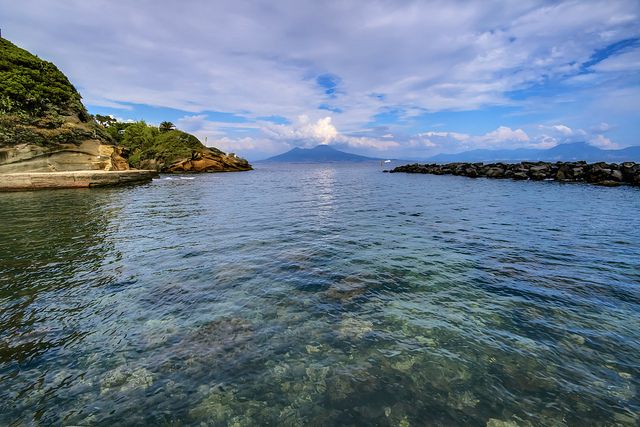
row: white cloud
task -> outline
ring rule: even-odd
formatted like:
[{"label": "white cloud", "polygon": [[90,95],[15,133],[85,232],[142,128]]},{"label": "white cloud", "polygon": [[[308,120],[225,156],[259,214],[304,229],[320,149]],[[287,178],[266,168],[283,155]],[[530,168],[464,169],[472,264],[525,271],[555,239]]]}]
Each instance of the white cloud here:
[{"label": "white cloud", "polygon": [[381,151],[386,151],[390,149],[400,147],[400,143],[394,140],[374,138],[370,137],[363,137],[347,135],[340,135],[336,138],[336,142],[349,147],[371,149]]},{"label": "white cloud", "polygon": [[562,124],[555,124],[553,125],[539,125],[538,128],[544,132],[548,132],[552,134],[554,139],[558,140],[558,143],[567,142],[574,142],[583,141],[589,136],[588,132],[582,129],[576,128],[572,128],[566,125]]},{"label": "white cloud", "polygon": [[612,130],[613,127],[609,124],[605,122],[602,122],[597,125],[593,127],[592,128],[593,131],[601,133],[607,132],[611,130]]},{"label": "white cloud", "polygon": [[464,141],[470,138],[470,135],[462,133],[452,132],[438,132],[431,131],[427,132],[421,133],[416,136],[430,138],[434,137],[447,138],[451,138],[458,141]]},{"label": "white cloud", "polygon": [[[451,148],[540,144],[536,136],[511,123],[486,134],[460,139],[462,133],[402,136],[403,125],[430,112],[468,111],[495,105],[552,110],[560,101],[590,108],[582,114],[608,121],[616,113],[637,114],[639,102],[637,79],[640,49],[627,49],[583,70],[594,53],[621,41],[640,37],[640,3],[636,0],[608,0],[548,2],[543,0],[467,2],[382,1],[356,2],[337,0],[323,2],[277,1],[268,4],[227,0],[170,2],[109,0],[82,1],[0,0],[0,10],[11,11],[3,16],[3,34],[20,45],[57,64],[68,75],[90,105],[130,109],[129,103],[172,108],[191,113],[178,126],[228,143],[236,141],[245,148],[271,139],[286,144],[324,142],[393,150],[404,144],[439,149],[447,140]],[[570,96],[513,97],[511,93],[536,87],[549,81],[560,84],[572,81]],[[395,136],[359,136],[380,113],[397,110],[399,119],[384,132]],[[248,119],[251,123],[212,122],[205,117],[207,111],[229,112]],[[340,77],[339,91],[329,94],[315,79],[326,72]],[[567,129],[543,130],[554,138],[585,138],[567,125]],[[292,125],[275,125],[261,121],[260,116],[284,116]],[[328,120],[320,106],[335,111]],[[250,130],[251,143],[239,133]],[[301,114],[309,119],[305,124],[298,121]]]},{"label": "white cloud", "polygon": [[609,149],[615,149],[620,147],[608,138],[601,134],[595,134],[589,141],[590,144],[600,148]]},{"label": "white cloud", "polygon": [[496,144],[502,144],[506,142],[528,142],[530,139],[528,135],[521,129],[512,130],[510,127],[501,126],[495,130],[484,135],[480,140],[485,143]]},{"label": "white cloud", "polygon": [[262,139],[250,137],[234,138],[225,137],[217,138],[215,137],[208,140],[208,146],[213,146],[226,152],[232,152],[238,154],[250,153],[249,154],[258,152],[267,155],[275,154],[290,149],[291,146],[266,139]]},{"label": "white cloud", "polygon": [[567,126],[563,125],[554,125],[551,127],[560,133],[566,136],[569,136],[573,134],[573,130]]},{"label": "white cloud", "polygon": [[546,149],[554,147],[560,143],[557,138],[544,134],[537,137],[534,142],[531,146],[531,148]]},{"label": "white cloud", "polygon": [[295,124],[291,125],[285,125],[267,124],[261,129],[265,134],[274,139],[287,141],[288,143],[299,146],[311,147],[320,144],[328,144],[343,145],[358,148],[371,148],[379,150],[385,150],[399,146],[398,142],[391,140],[393,136],[388,135],[375,138],[342,134],[338,130],[332,123],[332,118],[328,116],[313,121],[307,116],[300,116]]},{"label": "white cloud", "polygon": [[456,132],[444,131],[432,131],[420,133],[410,138],[408,144],[412,148],[425,148],[434,153],[441,152],[458,152],[482,148],[486,149],[509,148],[516,148],[526,146],[532,146],[536,144],[523,129],[518,129],[514,130],[505,126],[501,126],[494,130],[480,135],[474,135]]},{"label": "white cloud", "polygon": [[314,122],[307,115],[302,115],[297,118],[297,122],[293,125],[271,124],[264,125],[263,131],[272,138],[294,142],[298,145],[313,146],[320,144],[329,144],[335,140],[338,135],[338,131],[332,123],[330,117],[321,118]]},{"label": "white cloud", "polygon": [[200,115],[184,116],[178,120],[176,124],[178,128],[187,132],[191,132],[200,130],[208,123],[207,117],[204,113]]},{"label": "white cloud", "polygon": [[[594,51],[616,41],[640,36],[637,24],[639,7],[635,0],[546,3],[542,1],[509,2],[392,2],[374,1],[366,3],[331,1],[321,3],[290,1],[275,2],[267,6],[249,2],[196,0],[185,3],[166,3],[160,7],[152,0],[131,2],[98,0],[89,3],[81,0],[58,2],[0,0],[3,9],[12,11],[2,24],[8,36],[61,66],[76,82],[90,104],[115,106],[130,102],[169,107],[197,113],[208,110],[233,112],[253,116],[280,114],[293,121],[299,114],[310,114],[328,99],[323,89],[316,84],[315,76],[325,71],[340,76],[342,92],[329,101],[343,112],[333,119],[348,132],[368,121],[379,109],[389,105],[432,110],[477,108],[481,106],[512,103],[504,93],[574,70],[590,58]],[[595,70],[608,71],[637,66],[638,50],[613,57],[595,66]],[[384,93],[384,100],[371,98],[371,93]]]}]

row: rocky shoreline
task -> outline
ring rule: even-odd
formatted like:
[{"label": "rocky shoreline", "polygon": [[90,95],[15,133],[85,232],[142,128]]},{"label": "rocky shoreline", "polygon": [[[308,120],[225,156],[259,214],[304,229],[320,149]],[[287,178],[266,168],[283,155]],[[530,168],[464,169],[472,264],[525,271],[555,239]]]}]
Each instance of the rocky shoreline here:
[{"label": "rocky shoreline", "polygon": [[75,188],[87,188],[113,186],[144,183],[149,182],[154,178],[159,176],[158,172],[154,170],[140,170],[108,171],[92,170],[87,171],[45,172],[29,172],[0,174],[0,192],[5,191],[16,191],[46,189]]},{"label": "rocky shoreline", "polygon": [[631,185],[640,186],[640,163],[626,162],[621,164],[600,162],[589,164],[583,161],[575,162],[523,162],[510,164],[506,163],[460,163],[438,164],[411,164],[400,166],[385,172],[396,173],[400,172],[441,175],[456,175],[474,178],[482,177],[491,178],[508,178],[516,180],[551,180],[567,182],[585,182],[597,185],[608,186]]}]

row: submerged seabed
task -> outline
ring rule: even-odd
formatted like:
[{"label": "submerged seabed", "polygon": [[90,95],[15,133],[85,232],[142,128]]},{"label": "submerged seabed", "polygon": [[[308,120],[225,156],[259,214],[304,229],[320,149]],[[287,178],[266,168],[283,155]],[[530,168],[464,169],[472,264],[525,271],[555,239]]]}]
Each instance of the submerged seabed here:
[{"label": "submerged seabed", "polygon": [[397,425],[540,426],[637,425],[640,419],[640,192],[638,188],[604,188],[548,182],[513,182],[445,176],[388,175],[371,166],[274,166],[243,174],[199,175],[192,180],[158,180],[141,187],[0,194],[0,424],[85,425]]}]

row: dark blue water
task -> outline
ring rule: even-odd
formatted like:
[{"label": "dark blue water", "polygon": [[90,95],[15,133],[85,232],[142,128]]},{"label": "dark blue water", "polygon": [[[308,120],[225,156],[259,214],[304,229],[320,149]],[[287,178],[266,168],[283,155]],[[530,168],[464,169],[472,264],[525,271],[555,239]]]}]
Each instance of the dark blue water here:
[{"label": "dark blue water", "polygon": [[536,426],[636,426],[640,417],[640,189],[424,175],[383,174],[377,166],[274,166],[247,173],[163,177],[145,186],[110,189],[0,193],[0,425],[251,425]]}]

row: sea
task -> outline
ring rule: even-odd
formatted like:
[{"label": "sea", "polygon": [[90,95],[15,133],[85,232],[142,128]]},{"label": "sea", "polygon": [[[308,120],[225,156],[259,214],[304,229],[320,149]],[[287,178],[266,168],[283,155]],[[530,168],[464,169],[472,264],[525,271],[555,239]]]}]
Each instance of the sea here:
[{"label": "sea", "polygon": [[195,426],[638,426],[640,419],[640,187],[606,188],[579,183],[535,182],[384,173],[379,163],[358,164],[258,164],[252,172],[190,175],[163,175],[149,184],[129,187],[0,193],[0,425]]}]

